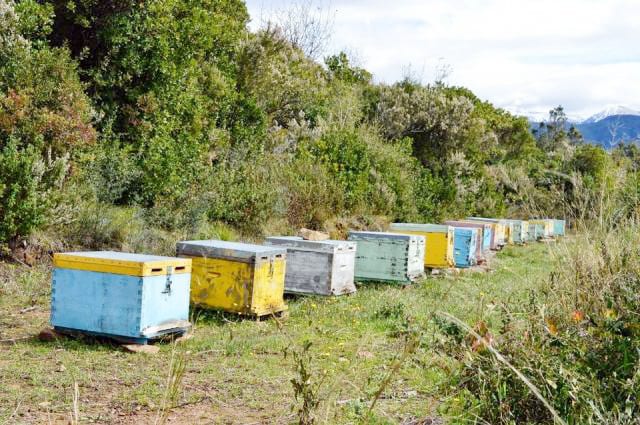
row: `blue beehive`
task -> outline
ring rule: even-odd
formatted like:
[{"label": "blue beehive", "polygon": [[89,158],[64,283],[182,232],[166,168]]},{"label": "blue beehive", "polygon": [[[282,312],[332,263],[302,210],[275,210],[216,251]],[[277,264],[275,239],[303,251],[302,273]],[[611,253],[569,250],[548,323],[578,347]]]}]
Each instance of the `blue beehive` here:
[{"label": "blue beehive", "polygon": [[477,264],[476,253],[476,249],[478,237],[478,229],[461,227],[454,227],[454,256],[455,266],[459,268],[467,268]]},{"label": "blue beehive", "polygon": [[554,236],[564,236],[565,234],[566,222],[567,221],[558,219],[554,219],[553,221],[554,225]]},{"label": "blue beehive", "polygon": [[55,329],[64,332],[78,332],[108,336],[130,342],[146,343],[151,339],[170,333],[184,333],[190,326],[188,320],[191,271],[191,259],[186,259],[102,251],[55,254],[51,296],[51,322]]}]

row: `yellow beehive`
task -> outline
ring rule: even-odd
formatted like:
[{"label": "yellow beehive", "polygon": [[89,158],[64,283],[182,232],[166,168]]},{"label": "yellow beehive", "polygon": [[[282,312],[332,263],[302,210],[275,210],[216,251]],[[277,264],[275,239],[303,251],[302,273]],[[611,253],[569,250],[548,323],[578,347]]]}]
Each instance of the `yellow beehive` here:
[{"label": "yellow beehive", "polygon": [[186,241],[177,244],[177,256],[192,258],[191,300],[195,305],[253,316],[262,316],[287,310],[284,300],[284,291],[286,263],[286,249],[275,247],[211,240],[207,241]]},{"label": "yellow beehive", "polygon": [[425,256],[424,263],[426,268],[448,268],[454,266],[454,232],[453,227],[445,225],[423,224],[399,223],[392,223],[390,227],[391,231],[396,233],[417,235],[425,237]]}]

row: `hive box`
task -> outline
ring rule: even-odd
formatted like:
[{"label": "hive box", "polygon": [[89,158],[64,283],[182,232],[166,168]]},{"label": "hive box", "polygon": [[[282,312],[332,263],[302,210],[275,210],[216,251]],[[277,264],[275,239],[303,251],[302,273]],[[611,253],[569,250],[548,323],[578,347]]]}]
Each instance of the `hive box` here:
[{"label": "hive box", "polygon": [[354,274],[356,250],[356,244],[352,242],[328,240],[322,241],[309,241],[299,237],[270,237],[266,239],[266,244],[281,247],[287,249],[287,255],[285,279],[285,293],[301,294],[332,295],[339,295],[348,294],[356,291],[354,280]]},{"label": "hive box", "polygon": [[492,237],[491,250],[498,250],[502,248],[507,242],[507,234],[508,230],[504,223],[501,220],[493,219],[473,218],[469,218],[463,221],[474,223],[487,223],[492,225]]},{"label": "hive box", "polygon": [[51,323],[54,328],[63,332],[78,331],[91,334],[104,335],[131,342],[144,343],[163,334],[174,333],[183,333],[191,326],[188,321],[191,268],[191,260],[175,258],[104,251],[100,252],[76,252],[55,254],[52,281],[51,310]]},{"label": "hive box", "polygon": [[412,234],[425,237],[425,267],[430,268],[448,268],[454,266],[454,251],[453,247],[454,243],[454,234],[452,226],[429,224],[397,223],[390,224],[390,230],[395,233]]},{"label": "hive box", "polygon": [[542,239],[544,236],[544,225],[542,224],[536,223],[529,221],[528,230],[528,239],[532,241],[536,241]]},{"label": "hive box", "polygon": [[565,235],[566,221],[564,220],[555,219],[553,220],[554,226],[554,235],[557,236],[563,236]]},{"label": "hive box", "polygon": [[479,232],[476,253],[476,260],[480,263],[485,260],[484,252],[491,248],[492,234],[492,226],[487,223],[478,223],[450,220],[452,221],[445,221],[444,224],[455,227],[472,228],[478,229]]},{"label": "hive box", "polygon": [[477,264],[476,256],[475,255],[480,238],[478,236],[479,229],[459,227],[454,227],[454,256],[455,266],[459,268],[467,268]]},{"label": "hive box", "polygon": [[528,222],[523,220],[516,220],[511,219],[507,220],[504,220],[512,224],[513,231],[512,236],[513,242],[516,244],[522,244],[526,243],[527,239],[528,229]]},{"label": "hive box", "polygon": [[355,270],[356,279],[361,280],[387,281],[408,284],[423,276],[424,272],[425,240],[424,236],[381,232],[368,232],[350,231],[348,239],[357,243]]},{"label": "hive box", "polygon": [[533,220],[529,220],[529,223],[542,225],[544,233],[544,237],[549,238],[553,237],[554,235],[554,225],[553,220],[547,219],[537,219]]},{"label": "hive box", "polygon": [[191,282],[191,299],[194,304],[207,308],[212,308],[257,317],[281,312],[287,309],[284,300],[284,284],[286,264],[286,249],[270,246],[264,246],[215,240],[181,241],[177,245],[177,256],[191,258],[193,262],[193,268]]}]

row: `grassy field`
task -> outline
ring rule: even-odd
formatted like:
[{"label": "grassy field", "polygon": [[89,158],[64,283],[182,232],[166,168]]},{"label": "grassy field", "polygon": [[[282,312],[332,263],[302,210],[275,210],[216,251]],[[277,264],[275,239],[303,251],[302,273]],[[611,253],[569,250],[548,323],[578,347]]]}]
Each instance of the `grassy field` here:
[{"label": "grassy field", "polygon": [[[48,324],[50,267],[44,265],[31,268],[6,264],[0,265],[0,371],[0,423],[151,423],[157,422],[241,424],[290,423],[297,421],[297,405],[291,379],[299,378],[301,367],[310,373],[311,400],[320,402],[314,410],[319,423],[435,423],[463,421],[455,416],[461,401],[452,399],[447,375],[456,369],[456,361],[436,349],[438,336],[433,313],[445,311],[472,325],[481,319],[496,327],[495,309],[527,301],[529,292],[541,286],[552,269],[551,253],[555,245],[539,243],[523,247],[508,247],[492,259],[490,272],[468,272],[428,278],[408,288],[370,283],[359,286],[357,294],[338,298],[288,298],[290,316],[282,321],[272,319],[259,322],[216,313],[198,311],[193,314],[195,336],[179,344],[162,343],[158,354],[130,353],[108,342],[64,338],[45,343],[34,337]],[[405,348],[413,349],[404,361],[397,360]],[[380,397],[371,413],[366,412],[378,392]],[[302,352],[306,341],[312,342],[307,355]],[[316,383],[320,383],[317,394],[312,394]]]}]

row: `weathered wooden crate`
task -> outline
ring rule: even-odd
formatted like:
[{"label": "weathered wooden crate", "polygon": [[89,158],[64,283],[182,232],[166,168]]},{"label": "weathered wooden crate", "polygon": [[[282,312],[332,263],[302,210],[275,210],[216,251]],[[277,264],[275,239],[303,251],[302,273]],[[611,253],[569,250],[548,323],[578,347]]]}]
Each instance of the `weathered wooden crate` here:
[{"label": "weathered wooden crate", "polygon": [[372,232],[350,231],[348,239],[357,243],[355,274],[357,280],[368,280],[397,282],[405,284],[411,283],[424,275],[425,240],[424,236],[382,232]]},{"label": "weathered wooden crate", "polygon": [[59,332],[103,335],[130,342],[145,343],[164,334],[183,333],[191,326],[188,320],[191,270],[191,260],[176,258],[103,251],[99,252],[75,252],[55,254],[51,296],[51,324]]},{"label": "weathered wooden crate", "polygon": [[564,220],[559,219],[555,219],[553,220],[554,226],[554,235],[558,237],[561,236],[565,236],[566,230],[566,221]]},{"label": "weathered wooden crate", "polygon": [[494,225],[492,229],[493,233],[493,240],[491,249],[496,250],[501,248],[508,243],[509,235],[509,228],[503,220],[494,219],[486,218],[473,218],[468,218],[464,221],[479,223],[489,223]]},{"label": "weathered wooden crate", "polygon": [[453,246],[454,238],[453,228],[451,226],[430,224],[398,223],[391,223],[390,230],[395,233],[412,234],[425,237],[425,267],[430,268],[448,268],[454,266]]},{"label": "weathered wooden crate", "polygon": [[191,258],[193,262],[191,285],[191,299],[194,304],[207,308],[211,308],[256,317],[282,312],[287,309],[284,299],[284,287],[286,264],[286,249],[277,247],[212,240],[178,242],[177,247],[177,256]]},{"label": "weathered wooden crate", "polygon": [[491,244],[492,234],[491,225],[487,223],[476,223],[450,220],[444,222],[444,224],[455,227],[472,228],[478,230],[476,253],[476,260],[479,264],[486,260],[484,252],[491,248]]},{"label": "weathered wooden crate", "polygon": [[477,244],[480,239],[478,236],[479,229],[472,228],[458,227],[454,227],[454,254],[455,266],[459,268],[467,268],[477,264],[476,254]]},{"label": "weathered wooden crate", "polygon": [[309,241],[299,237],[270,237],[265,240],[265,244],[286,248],[287,252],[287,261],[285,277],[285,293],[299,294],[334,295],[340,295],[352,293],[356,291],[354,276],[356,249],[356,244],[352,242],[332,240],[318,241]]}]

